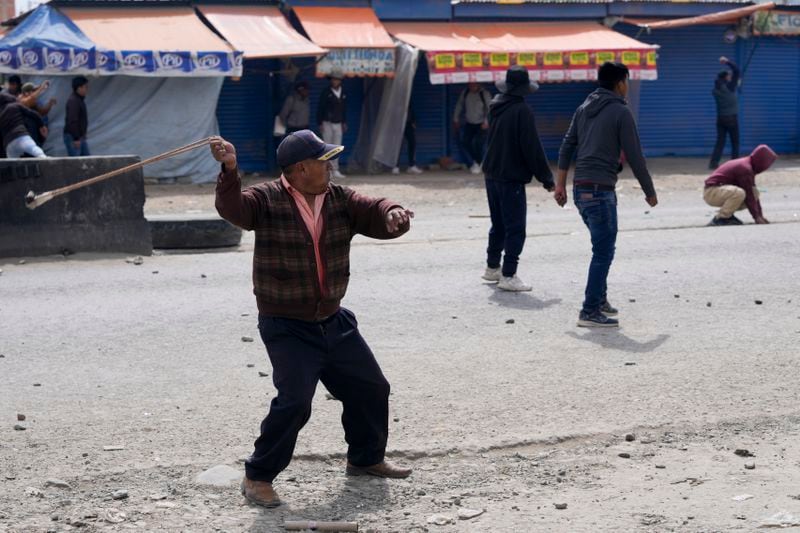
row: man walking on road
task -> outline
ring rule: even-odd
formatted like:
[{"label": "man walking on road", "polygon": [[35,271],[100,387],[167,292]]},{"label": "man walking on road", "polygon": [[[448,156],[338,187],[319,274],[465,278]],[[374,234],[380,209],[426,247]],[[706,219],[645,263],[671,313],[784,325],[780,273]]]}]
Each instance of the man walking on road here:
[{"label": "man walking on road", "polygon": [[[486,134],[489,127],[488,119],[491,99],[491,94],[478,83],[472,81],[461,93],[455,107],[453,119],[453,126],[463,155],[468,157],[467,163],[472,174],[480,174],[486,145]],[[461,124],[462,113],[464,117],[463,128]]]},{"label": "man walking on road", "polygon": [[[342,87],[343,74],[340,68],[334,67],[329,76],[330,86],[323,90],[319,99],[317,113],[317,122],[320,127],[322,138],[327,144],[341,145],[343,136],[347,131],[347,96]],[[333,171],[332,178],[341,179],[346,176],[340,171],[338,159],[334,159],[332,163]]]},{"label": "man walking on road", "polygon": [[530,291],[532,287],[524,283],[517,275],[518,261],[525,242],[527,209],[525,186],[532,181],[533,175],[550,192],[554,187],[553,178],[536,128],[533,110],[525,103],[524,96],[538,89],[538,84],[530,81],[527,69],[515,66],[507,71],[505,80],[496,83],[500,93],[492,100],[489,115],[489,132],[487,153],[483,165],[491,222],[487,252],[487,266],[482,279],[498,282],[498,289],[517,292]]},{"label": "man walking on road", "polygon": [[719,72],[712,93],[715,99],[717,110],[717,139],[709,166],[712,171],[719,166],[725,144],[726,136],[730,136],[732,148],[731,159],[737,159],[739,155],[739,134],[738,113],[739,109],[737,92],[740,78],[740,71],[736,64],[725,57],[720,57],[720,63],[730,68]]},{"label": "man walking on road", "polygon": [[618,327],[617,310],[610,305],[607,296],[607,278],[614,256],[617,231],[617,200],[615,189],[618,174],[621,170],[621,155],[624,154],[643,190],[648,204],[653,207],[658,203],[652,179],[646,165],[633,115],[625,100],[628,92],[629,70],[624,64],[606,62],[598,71],[599,88],[589,95],[575,113],[560,150],[558,177],[554,196],[557,203],[563,207],[567,200],[566,186],[567,176],[573,157],[577,151],[577,158],[574,176],[574,201],[582,218],[590,233],[592,245],[592,255],[583,305],[579,315],[578,327]]},{"label": "man walking on road", "polygon": [[281,504],[271,482],[289,465],[300,429],[309,421],[313,396],[319,380],[342,404],[345,439],[348,444],[346,474],[405,479],[412,471],[384,461],[388,435],[388,403],[390,387],[371,351],[360,334],[354,313],[340,306],[348,284],[350,240],[358,233],[377,239],[393,239],[408,231],[413,213],[388,200],[369,198],[330,182],[331,164],[344,147],[325,143],[308,129],[288,135],[277,148],[277,160],[284,174],[277,180],[242,189],[234,146],[220,138],[211,143],[212,155],[223,164],[216,187],[216,207],[221,216],[239,227],[256,232],[253,266],[254,289],[259,311],[259,330],[273,368],[273,381],[278,393],[261,425],[261,435],[255,442],[255,450],[246,462],[242,491],[248,501],[271,508]]},{"label": "man walking on road", "polygon": [[768,220],[764,217],[760,201],[758,189],[755,183],[755,176],[769,169],[778,157],[773,150],[766,145],[760,145],[748,156],[730,161],[722,165],[706,180],[703,198],[708,205],[720,208],[717,214],[708,225],[713,226],[742,225],[742,221],[735,216],[734,212],[747,208],[756,224],[769,224]]}]

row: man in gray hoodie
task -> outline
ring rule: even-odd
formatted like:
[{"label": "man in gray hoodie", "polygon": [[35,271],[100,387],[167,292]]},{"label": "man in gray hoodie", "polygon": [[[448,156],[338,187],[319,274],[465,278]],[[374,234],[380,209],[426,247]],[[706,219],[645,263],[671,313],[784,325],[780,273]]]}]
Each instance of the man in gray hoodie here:
[{"label": "man in gray hoodie", "polygon": [[612,317],[618,313],[609,303],[607,297],[607,278],[614,255],[617,230],[617,201],[615,189],[623,153],[640,185],[650,206],[655,206],[658,202],[652,179],[646,165],[633,115],[625,100],[628,92],[629,70],[624,64],[606,62],[598,71],[599,88],[593,92],[577,110],[560,149],[558,174],[554,197],[559,206],[565,206],[567,199],[566,186],[567,176],[573,156],[578,152],[574,176],[574,201],[583,220],[590,232],[593,252],[589,270],[584,303],[579,315],[578,327],[618,327],[618,320]]}]

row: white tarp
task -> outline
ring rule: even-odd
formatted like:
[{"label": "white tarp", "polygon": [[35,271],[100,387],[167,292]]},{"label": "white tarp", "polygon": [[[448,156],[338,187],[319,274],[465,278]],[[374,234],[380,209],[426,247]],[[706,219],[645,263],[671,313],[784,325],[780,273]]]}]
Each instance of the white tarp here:
[{"label": "white tarp", "polygon": [[[90,79],[88,95],[86,99],[89,120],[88,145],[92,155],[137,155],[144,159],[206,137],[219,134],[216,116],[216,107],[224,77],[194,78],[153,78],[114,76]],[[207,148],[194,151],[144,167],[144,176],[155,178],[190,178],[195,183],[211,182],[216,179],[219,166],[211,157]],[[51,87],[41,98],[42,104],[53,96],[59,101],[49,114],[49,136],[44,147],[49,156],[66,156],[66,150],[63,140],[63,132],[66,100],[71,93],[71,76],[50,77]],[[46,78],[30,79],[37,84]]]}]

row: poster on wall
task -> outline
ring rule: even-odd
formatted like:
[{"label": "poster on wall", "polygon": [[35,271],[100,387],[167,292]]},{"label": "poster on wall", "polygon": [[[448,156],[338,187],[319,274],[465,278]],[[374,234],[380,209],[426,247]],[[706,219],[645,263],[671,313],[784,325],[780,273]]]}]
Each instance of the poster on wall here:
[{"label": "poster on wall", "polygon": [[657,53],[655,49],[636,50],[532,52],[426,52],[431,84],[443,84],[477,82],[491,82],[504,79],[506,70],[511,66],[517,65],[526,67],[533,81],[544,82],[595,81],[598,66],[607,61],[618,61],[628,66],[631,72],[631,80],[657,80]]},{"label": "poster on wall", "polygon": [[326,77],[332,69],[338,67],[346,77],[370,76],[381,77],[393,77],[395,70],[395,48],[334,48],[317,63],[316,77]]},{"label": "poster on wall", "polygon": [[800,12],[778,11],[760,11],[755,13],[753,25],[753,33],[756,35],[800,35]]}]

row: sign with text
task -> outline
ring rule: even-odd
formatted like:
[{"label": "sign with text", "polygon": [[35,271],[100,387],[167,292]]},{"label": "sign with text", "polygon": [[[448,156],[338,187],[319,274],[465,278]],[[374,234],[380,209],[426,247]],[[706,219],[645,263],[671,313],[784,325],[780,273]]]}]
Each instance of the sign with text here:
[{"label": "sign with text", "polygon": [[[353,77],[367,76],[384,77],[393,77],[395,70],[395,48],[334,48],[317,63],[316,73],[317,77],[324,77],[328,75],[335,69],[340,69],[344,76]],[[445,53],[438,60],[441,68],[452,68],[455,63],[455,57],[448,57]]]}]

